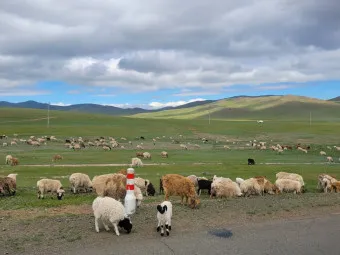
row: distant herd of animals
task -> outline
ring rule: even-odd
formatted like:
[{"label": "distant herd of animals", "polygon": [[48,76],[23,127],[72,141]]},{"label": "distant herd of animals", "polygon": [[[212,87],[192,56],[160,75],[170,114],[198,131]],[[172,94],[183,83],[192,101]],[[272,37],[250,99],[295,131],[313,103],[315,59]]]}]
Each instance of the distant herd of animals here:
[{"label": "distant herd of animals", "polygon": [[[155,211],[158,223],[157,230],[161,232],[161,235],[169,235],[171,228],[172,208],[172,204],[169,200],[171,196],[177,196],[181,197],[181,204],[186,204],[192,209],[199,208],[201,191],[205,189],[211,198],[248,197],[246,196],[258,195],[262,196],[266,194],[274,195],[286,192],[297,194],[305,192],[305,184],[302,176],[295,173],[277,172],[275,183],[271,183],[266,176],[255,176],[248,179],[244,179],[237,177],[235,181],[225,177],[218,177],[215,175],[210,179],[193,175],[185,176],[177,174],[166,174],[161,177],[159,181],[159,194],[164,194],[164,200],[156,206]],[[74,173],[69,176],[69,182],[72,193],[76,194],[80,192],[94,192],[97,196],[92,203],[92,207],[95,219],[95,229],[98,233],[101,224],[108,231],[109,225],[114,228],[116,234],[119,235],[118,227],[122,228],[129,234],[132,228],[130,217],[125,214],[124,206],[122,202],[126,194],[126,169],[123,169],[116,173],[100,175],[95,176],[91,179],[87,174],[81,173]],[[39,199],[43,199],[47,193],[57,197],[60,201],[65,194],[65,189],[59,180],[43,178],[37,181],[37,194]],[[147,179],[136,177],[134,193],[136,198],[136,206],[140,207],[145,196],[154,196],[156,193],[154,185]],[[335,176],[328,174],[321,174],[317,176],[318,184],[318,188],[325,193],[334,192],[340,192],[340,183]],[[15,195],[17,188],[17,174],[14,173],[0,178],[0,193],[3,198],[8,195]],[[136,157],[132,159],[131,166],[142,166],[141,159],[151,159],[151,154],[148,152],[136,152]],[[18,159],[8,154],[5,159],[6,164],[14,166],[18,164]],[[278,151],[292,149],[292,146],[285,146],[277,145],[270,148]],[[298,144],[297,149],[304,152],[310,150],[310,146],[304,147]],[[258,143],[254,145],[254,141],[251,146],[263,149],[265,143]],[[52,161],[62,160],[64,158],[60,155],[54,155]],[[255,161],[252,157],[247,159],[248,165],[255,165]],[[169,157],[167,152],[163,151],[160,155],[165,158]],[[80,143],[69,140],[70,147]],[[31,139],[30,143],[34,142],[38,139]],[[115,140],[110,139],[112,145]],[[336,150],[340,150],[340,148],[335,146]],[[323,151],[319,155],[325,155]],[[97,141],[101,143],[101,138]],[[139,139],[145,139],[143,136]]]}]

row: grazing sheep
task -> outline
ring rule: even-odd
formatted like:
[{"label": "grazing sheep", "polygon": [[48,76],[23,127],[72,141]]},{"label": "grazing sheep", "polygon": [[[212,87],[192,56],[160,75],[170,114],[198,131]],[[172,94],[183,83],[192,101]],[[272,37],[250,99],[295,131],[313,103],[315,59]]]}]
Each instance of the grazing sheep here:
[{"label": "grazing sheep", "polygon": [[186,145],[182,144],[180,144],[180,147],[185,150],[188,150],[188,147]]},{"label": "grazing sheep", "polygon": [[230,179],[228,178],[218,177],[214,176],[213,181],[211,187],[211,198],[215,196],[218,197],[227,197],[242,196],[242,193],[240,188],[238,184]]},{"label": "grazing sheep", "polygon": [[164,236],[164,228],[166,229],[166,233],[168,237],[169,236],[171,228],[172,208],[172,203],[169,201],[163,201],[161,204],[157,205],[157,220],[158,218],[157,232],[161,231],[161,236]]},{"label": "grazing sheep", "polygon": [[255,165],[255,160],[251,158],[248,158],[248,165]]},{"label": "grazing sheep", "polygon": [[71,188],[74,194],[76,194],[79,190],[77,189],[83,189],[85,192],[92,191],[92,182],[87,174],[79,173],[74,173],[69,177],[70,185],[71,183]]},{"label": "grazing sheep", "polygon": [[328,163],[329,162],[330,164],[330,162],[334,162],[333,158],[330,156],[329,155],[326,159]]},{"label": "grazing sheep", "polygon": [[142,161],[140,160],[142,159],[136,158],[132,158],[131,163],[131,167],[137,166],[138,167],[142,167],[143,165]]},{"label": "grazing sheep", "polygon": [[188,207],[194,208],[199,205],[200,201],[196,193],[194,185],[189,179],[183,176],[176,174],[167,174],[162,177],[162,183],[165,195],[165,200],[168,200],[170,195],[174,195],[181,196],[181,203],[184,204],[184,198],[186,198],[186,204],[190,206]]},{"label": "grazing sheep", "polygon": [[150,183],[150,181],[149,180],[138,177],[137,176],[134,180],[135,182],[135,186],[138,186],[140,188],[141,192],[147,196],[148,196],[147,192],[147,188]]},{"label": "grazing sheep", "polygon": [[240,185],[240,189],[244,196],[257,195],[263,195],[263,189],[261,189],[261,187],[258,182],[257,179],[253,178],[251,178],[243,181]]},{"label": "grazing sheep", "polygon": [[111,150],[111,147],[106,145],[105,144],[102,148],[104,149],[102,150],[109,151]]},{"label": "grazing sheep", "polygon": [[155,195],[155,189],[152,183],[150,182],[147,187],[147,192],[146,190],[147,195],[155,196],[153,195]]},{"label": "grazing sheep", "polygon": [[12,161],[12,157],[13,159],[12,155],[7,155],[5,159],[5,161],[7,165],[11,163]]},{"label": "grazing sheep", "polygon": [[307,153],[308,152],[307,149],[301,148],[302,147],[297,147],[297,149],[303,152]]},{"label": "grazing sheep", "polygon": [[296,180],[286,179],[279,179],[277,180],[276,180],[275,184],[278,189],[278,190],[281,194],[283,191],[288,192],[294,192],[294,194],[298,194],[301,193],[302,189],[302,186],[300,182]]},{"label": "grazing sheep", "polygon": [[44,198],[44,194],[48,192],[49,192],[52,194],[56,193],[58,200],[61,200],[65,192],[60,181],[59,180],[47,179],[42,179],[37,182],[38,194],[38,198]]},{"label": "grazing sheep", "polygon": [[201,190],[208,190],[208,193],[210,196],[211,192],[211,187],[212,181],[210,180],[199,179],[198,182],[198,189],[197,193],[199,197],[201,193]]},{"label": "grazing sheep", "polygon": [[136,157],[141,158],[143,158],[143,152],[136,152]]},{"label": "grazing sheep", "polygon": [[58,160],[62,160],[64,158],[62,156],[57,154],[58,155],[54,155],[52,159],[52,162],[54,162]]},{"label": "grazing sheep", "polygon": [[190,175],[186,177],[191,181],[192,181],[192,182],[196,188],[198,185],[198,179],[196,175]]},{"label": "grazing sheep", "polygon": [[326,152],[324,151],[320,151],[320,155],[322,156],[326,156]]},{"label": "grazing sheep", "polygon": [[305,185],[304,180],[303,182],[303,177],[301,175],[293,173],[281,172],[280,172],[276,174],[276,178],[279,179],[286,179],[295,180],[300,182],[302,187]]},{"label": "grazing sheep", "polygon": [[116,235],[119,236],[120,234],[118,228],[118,226],[125,229],[129,233],[131,232],[132,226],[131,220],[125,215],[125,209],[122,203],[110,197],[98,197],[92,202],[92,207],[95,219],[95,229],[98,234],[99,232],[100,225],[103,225],[106,231],[109,231],[110,229],[108,224],[110,223],[113,225]]},{"label": "grazing sheep", "polygon": [[323,189],[323,190],[326,194],[329,190],[330,193],[332,190],[332,184],[336,182],[337,182],[337,178],[336,180],[335,177],[327,174],[320,174],[318,177],[318,186],[317,184],[318,189]]},{"label": "grazing sheep", "polygon": [[18,174],[14,173],[16,174],[10,174],[6,177],[8,177],[12,178],[16,183],[16,178]]},{"label": "grazing sheep", "polygon": [[161,153],[161,157],[164,158],[168,158],[168,153],[166,151],[162,151]]},{"label": "grazing sheep", "polygon": [[139,149],[143,150],[144,149],[143,146],[139,145],[138,146],[137,144],[136,149]]},{"label": "grazing sheep", "polygon": [[336,193],[340,192],[340,181],[335,181],[337,182],[333,182],[331,185],[331,191],[335,191]]},{"label": "grazing sheep", "polygon": [[15,166],[19,164],[19,160],[17,158],[13,157],[11,161],[11,166]]},{"label": "grazing sheep", "polygon": [[144,152],[143,155],[143,159],[150,159],[151,161],[151,154],[148,152]]},{"label": "grazing sheep", "polygon": [[[94,190],[98,196],[103,196],[101,197],[107,196],[111,197],[117,200],[122,200],[125,198],[126,194],[126,176],[122,174],[104,174],[106,175],[95,176],[92,181],[92,185]],[[137,206],[138,208],[141,204],[143,197],[142,192],[138,186],[134,185],[134,192],[136,199]]]},{"label": "grazing sheep", "polygon": [[13,178],[9,177],[0,177],[0,194],[6,195],[6,192],[9,195],[15,195],[16,191],[16,182]]}]

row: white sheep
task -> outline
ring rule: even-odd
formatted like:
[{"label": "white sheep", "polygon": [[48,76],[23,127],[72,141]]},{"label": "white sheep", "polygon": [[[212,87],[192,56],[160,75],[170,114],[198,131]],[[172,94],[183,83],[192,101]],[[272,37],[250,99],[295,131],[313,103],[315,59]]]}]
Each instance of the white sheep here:
[{"label": "white sheep", "polygon": [[214,176],[213,181],[211,185],[211,197],[215,196],[218,197],[228,197],[241,196],[243,195],[239,186],[237,183],[228,178],[218,177]]},{"label": "white sheep", "polygon": [[303,177],[301,175],[293,173],[281,172],[280,172],[276,174],[276,178],[279,179],[288,179],[295,180],[300,182],[302,187],[305,185],[304,180],[303,182]]},{"label": "white sheep", "polygon": [[85,190],[85,192],[93,190],[92,189],[92,182],[88,175],[83,173],[73,173],[69,178],[69,180],[71,185],[71,189],[72,189],[74,194],[79,190],[77,189],[81,188]]},{"label": "white sheep", "polygon": [[138,166],[138,167],[142,167],[143,165],[142,161],[140,160],[142,159],[136,158],[132,158],[131,163],[131,167]]},{"label": "white sheep", "polygon": [[257,195],[261,195],[263,194],[263,190],[261,188],[258,182],[255,178],[249,178],[251,179],[247,179],[242,182],[241,181],[240,188],[241,192],[245,195],[243,196],[248,196],[253,194]]},{"label": "white sheep", "polygon": [[98,197],[92,202],[92,207],[95,219],[95,229],[98,234],[99,232],[100,225],[103,225],[106,231],[110,231],[109,224],[113,225],[116,235],[119,236],[120,234],[117,226],[124,228],[129,234],[131,232],[132,226],[131,220],[127,216],[125,213],[125,209],[122,203],[110,197]]},{"label": "white sheep", "polygon": [[168,158],[168,153],[166,151],[162,151],[161,153],[161,157],[164,158]]},{"label": "white sheep", "polygon": [[276,180],[275,184],[281,194],[283,191],[288,192],[294,192],[294,194],[301,193],[302,186],[300,182],[296,180],[286,179],[280,179]]},{"label": "white sheep", "polygon": [[60,181],[59,180],[47,179],[42,179],[37,182],[38,194],[38,198],[44,198],[44,194],[48,192],[54,193],[58,194],[57,195],[58,200],[61,200],[65,192]]},{"label": "white sheep", "polygon": [[161,231],[161,236],[165,235],[164,234],[164,229],[165,227],[167,236],[169,236],[171,228],[172,208],[172,203],[169,201],[163,201],[161,204],[157,205],[157,220],[158,218],[157,232]]},{"label": "white sheep", "polygon": [[320,155],[322,156],[326,156],[326,152],[324,151],[320,151]]},{"label": "white sheep", "polygon": [[150,183],[150,181],[149,180],[138,177],[136,177],[135,179],[134,177],[135,186],[136,188],[136,186],[140,188],[141,192],[146,195],[147,195],[147,187]]},{"label": "white sheep", "polygon": [[143,152],[143,158],[146,159],[150,159],[151,161],[151,154],[148,152]]},{"label": "white sheep", "polygon": [[180,147],[185,150],[188,150],[188,147],[186,145],[182,144],[180,144]]},{"label": "white sheep", "polygon": [[6,160],[6,164],[10,164],[11,163],[13,158],[12,155],[7,155],[5,159]]},{"label": "white sheep", "polygon": [[186,177],[188,178],[188,179],[193,182],[194,186],[197,187],[198,185],[198,179],[196,175],[190,175]]},{"label": "white sheep", "polygon": [[334,162],[333,158],[330,156],[329,156],[326,158],[327,162]]}]

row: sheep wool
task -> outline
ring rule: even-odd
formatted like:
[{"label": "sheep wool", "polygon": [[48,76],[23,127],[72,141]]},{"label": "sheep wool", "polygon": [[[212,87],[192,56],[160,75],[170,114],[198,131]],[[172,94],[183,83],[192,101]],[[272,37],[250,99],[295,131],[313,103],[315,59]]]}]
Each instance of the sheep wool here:
[{"label": "sheep wool", "polygon": [[71,186],[71,190],[72,188],[74,195],[81,187],[85,192],[93,190],[92,189],[92,182],[87,174],[79,173],[73,173],[69,178],[69,179]]},{"label": "sheep wool", "polygon": [[125,229],[129,233],[131,232],[132,226],[131,220],[125,215],[125,209],[123,204],[113,198],[109,197],[98,197],[92,202],[92,207],[95,219],[95,229],[98,234],[99,232],[99,227],[101,224],[104,226],[105,230],[110,231],[109,224],[113,225],[116,235],[119,236],[120,234],[118,228],[118,226]]}]

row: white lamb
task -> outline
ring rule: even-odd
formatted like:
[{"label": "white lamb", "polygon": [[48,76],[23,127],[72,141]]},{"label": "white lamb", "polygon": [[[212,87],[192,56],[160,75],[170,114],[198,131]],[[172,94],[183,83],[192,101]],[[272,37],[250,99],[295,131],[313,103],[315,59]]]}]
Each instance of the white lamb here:
[{"label": "white lamb", "polygon": [[131,167],[137,166],[138,167],[142,167],[143,165],[142,161],[140,160],[142,159],[136,158],[132,158],[131,163]]},{"label": "white lamb", "polygon": [[87,174],[79,173],[73,173],[69,178],[70,183],[71,185],[71,189],[72,189],[74,194],[77,193],[78,189],[82,188],[85,192],[92,191],[92,182]]},{"label": "white lamb", "polygon": [[10,174],[6,177],[9,177],[15,180],[16,183],[16,176],[19,174]]},{"label": "white lamb", "polygon": [[13,158],[12,155],[7,155],[5,159],[6,159],[6,164],[10,164]]},{"label": "white lamb", "polygon": [[131,232],[132,226],[131,220],[127,217],[125,213],[125,209],[122,203],[110,197],[98,197],[92,202],[92,207],[95,219],[95,229],[98,234],[99,232],[100,225],[103,225],[108,232],[110,229],[108,225],[110,222],[113,226],[116,234],[118,237],[120,234],[117,226],[124,228],[129,234]]},{"label": "white lamb", "polygon": [[44,194],[48,192],[54,193],[58,194],[57,195],[58,200],[61,200],[65,192],[60,181],[59,180],[47,179],[42,179],[37,182],[38,194],[38,198],[44,198]]},{"label": "white lamb", "polygon": [[169,236],[171,228],[172,208],[172,203],[169,201],[165,201],[158,205],[157,206],[157,220],[158,218],[157,232],[161,231],[161,236],[164,236],[164,228],[166,229],[166,233],[168,237]]},{"label": "white lamb", "polygon": [[280,179],[276,180],[275,184],[281,194],[283,191],[288,192],[294,192],[294,194],[301,193],[302,186],[300,182],[295,180],[287,179]]},{"label": "white lamb", "polygon": [[148,152],[143,152],[143,158],[146,159],[150,159],[151,161],[151,154]]}]

